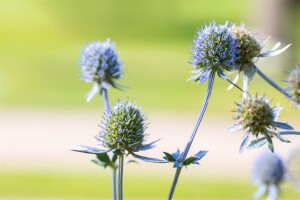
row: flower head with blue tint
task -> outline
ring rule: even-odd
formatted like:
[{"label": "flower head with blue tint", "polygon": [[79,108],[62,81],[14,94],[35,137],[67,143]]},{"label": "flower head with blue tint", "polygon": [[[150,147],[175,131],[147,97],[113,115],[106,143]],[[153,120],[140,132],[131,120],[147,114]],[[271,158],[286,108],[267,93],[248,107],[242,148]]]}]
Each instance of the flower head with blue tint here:
[{"label": "flower head with blue tint", "polygon": [[147,128],[147,118],[142,112],[142,108],[136,105],[134,101],[131,102],[127,101],[124,104],[122,101],[118,101],[109,114],[105,114],[102,118],[101,125],[100,123],[101,130],[95,137],[102,147],[101,149],[85,146],[80,146],[84,149],[80,150],[74,150],[79,152],[93,154],[99,154],[109,152],[109,151],[118,152],[118,154],[130,154],[134,157],[145,161],[152,162],[167,162],[159,159],[145,157],[135,154],[137,152],[146,150],[154,148],[154,144],[159,140],[146,144],[145,142],[147,135],[145,131]]},{"label": "flower head with blue tint", "polygon": [[[267,143],[270,150],[274,153],[274,148],[272,140],[273,137],[277,137],[280,141],[285,142],[290,142],[285,138],[281,135],[294,134],[300,134],[296,131],[279,131],[278,128],[286,130],[293,130],[293,127],[292,127],[286,123],[278,122],[279,115],[282,107],[278,106],[271,107],[270,102],[265,96],[260,96],[256,95],[254,96],[248,96],[247,98],[243,98],[241,103],[237,103],[237,108],[235,111],[236,115],[234,118],[236,123],[228,128],[229,131],[237,131],[244,130],[245,134],[243,141],[240,147],[240,152],[244,151],[246,148],[249,149],[257,148]],[[253,140],[250,138],[254,138]]]},{"label": "flower head with blue tint", "polygon": [[300,66],[298,66],[293,70],[291,71],[287,80],[285,81],[287,85],[287,90],[290,94],[291,96],[291,100],[292,100],[296,103],[296,107],[299,108],[300,106]]},{"label": "flower head with blue tint", "polygon": [[82,56],[80,62],[81,79],[87,82],[95,82],[95,85],[91,92],[88,95],[88,101],[102,88],[107,89],[111,86],[118,88],[122,87],[114,81],[119,78],[123,72],[121,68],[122,63],[119,60],[119,55],[115,51],[115,46],[108,38],[105,42],[101,42],[97,41],[86,45],[82,52]]},{"label": "flower head with blue tint", "polygon": [[279,184],[284,180],[285,170],[284,164],[280,157],[279,157],[275,154],[273,154],[269,152],[264,152],[256,158],[256,159],[253,166],[252,175],[254,184],[259,186],[259,188],[255,194],[254,195],[254,199],[258,199],[267,192],[268,198],[273,200],[277,199],[278,195]]},{"label": "flower head with blue tint", "polygon": [[262,47],[259,41],[252,32],[246,29],[244,24],[239,25],[241,26],[232,25],[229,30],[232,32],[233,36],[235,36],[237,39],[239,45],[238,50],[238,59],[236,60],[236,64],[239,65],[239,70],[242,71],[246,68],[252,65],[252,63],[256,60],[255,58],[260,52],[262,48]]},{"label": "flower head with blue tint", "polygon": [[191,72],[197,74],[189,79],[194,80],[200,83],[205,82],[208,78],[210,73],[216,72],[223,74],[223,70],[232,71],[236,68],[240,66],[236,64],[238,50],[239,45],[236,37],[234,37],[228,29],[228,22],[223,25],[217,25],[214,21],[209,25],[199,29],[196,34],[192,50],[193,50],[193,54],[191,59],[191,63],[192,63],[195,70]]}]

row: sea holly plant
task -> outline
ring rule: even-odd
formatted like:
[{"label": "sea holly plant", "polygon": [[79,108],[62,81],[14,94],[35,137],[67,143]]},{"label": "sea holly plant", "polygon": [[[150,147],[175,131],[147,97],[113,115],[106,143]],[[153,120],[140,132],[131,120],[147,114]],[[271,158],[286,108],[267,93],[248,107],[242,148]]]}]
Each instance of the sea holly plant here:
[{"label": "sea holly plant", "polygon": [[[110,86],[117,88],[124,88],[121,85],[116,83],[115,80],[120,78],[124,71],[121,68],[122,63],[119,59],[119,53],[116,53],[114,44],[110,42],[110,38],[103,42],[96,41],[86,45],[86,47],[82,50],[82,54],[80,64],[81,79],[85,81],[85,82],[94,83],[94,85],[91,91],[87,93],[86,98],[88,103],[97,93],[102,94],[105,113],[108,114],[110,113],[110,106],[108,98],[108,90]],[[118,155],[115,153],[105,153],[107,152],[100,153],[98,152],[95,159],[91,160],[96,164],[105,168],[109,166],[112,170],[112,199],[115,200],[117,191],[116,180],[116,175],[118,167],[116,162]],[[83,147],[89,152],[94,150],[96,150],[90,147]]]},{"label": "sea holly plant", "polygon": [[[250,30],[246,29],[244,24],[238,25],[232,24],[229,29],[231,32],[237,39],[239,45],[238,48],[238,58],[235,63],[241,67],[235,69],[239,72],[233,82],[236,84],[242,71],[243,75],[243,84],[244,96],[247,95],[249,83],[253,78],[256,73],[260,76],[266,81],[273,87],[288,98],[291,99],[292,97],[287,91],[287,90],[283,88],[261,71],[255,64],[258,59],[264,57],[276,56],[280,54],[286,50],[291,44],[287,45],[279,50],[281,43],[277,42],[271,50],[265,52],[261,52],[263,46],[269,39],[269,38],[264,41],[260,41]],[[231,89],[233,85],[232,85],[227,89]]]},{"label": "sea holly plant", "polygon": [[223,25],[219,25],[214,22],[197,30],[192,50],[193,50],[191,61],[194,69],[191,73],[195,74],[187,80],[193,80],[201,84],[208,80],[208,84],[206,92],[199,115],[194,128],[183,152],[181,153],[178,151],[172,154],[165,152],[165,159],[170,162],[174,162],[174,167],[177,168],[169,194],[168,199],[172,199],[182,168],[186,162],[190,164],[201,159],[208,151],[200,151],[192,157],[186,158],[190,149],[207,107],[211,94],[216,73],[221,78],[226,80],[233,84],[229,78],[224,73],[224,71],[231,72],[240,66],[237,64],[238,54],[238,49],[239,45],[235,36],[229,31],[227,22]]},{"label": "sea holly plant", "polygon": [[282,108],[278,105],[273,107],[271,106],[269,101],[266,96],[260,96],[256,94],[255,96],[248,96],[242,99],[241,103],[236,103],[237,107],[235,111],[236,114],[234,118],[235,120],[235,124],[226,129],[233,132],[243,130],[245,133],[243,140],[240,147],[240,152],[242,152],[246,149],[251,149],[260,147],[267,143],[270,150],[274,153],[274,147],[272,139],[276,138],[283,142],[289,143],[290,141],[283,136],[286,135],[300,135],[300,132],[293,130],[293,127],[286,123],[280,122],[278,120],[280,112]]},{"label": "sea holly plant", "polygon": [[280,157],[275,154],[273,154],[269,152],[264,152],[258,156],[255,161],[253,167],[252,173],[253,183],[258,186],[258,189],[253,196],[253,200],[257,200],[260,199],[263,195],[267,194],[267,200],[277,200],[278,198],[279,188],[280,184],[284,181],[286,170],[284,166],[284,164]]},{"label": "sea holly plant", "polygon": [[[119,160],[118,165],[118,200],[123,200],[123,174],[124,156],[132,155],[135,158],[148,162],[161,163],[166,163],[166,161],[164,160],[142,156],[137,154],[138,152],[148,150],[154,148],[155,144],[158,140],[145,144],[146,137],[145,130],[147,129],[146,116],[142,112],[141,107],[136,106],[133,100],[132,102],[126,101],[124,104],[122,101],[118,101],[109,114],[105,114],[102,118],[101,125],[100,124],[101,131],[94,137],[99,143],[100,148],[97,147],[81,146],[83,149],[73,150],[78,152],[90,154],[95,154],[99,160],[107,166],[111,166],[114,167],[114,161]],[[107,153],[112,151],[114,156],[110,159],[107,155]]]}]

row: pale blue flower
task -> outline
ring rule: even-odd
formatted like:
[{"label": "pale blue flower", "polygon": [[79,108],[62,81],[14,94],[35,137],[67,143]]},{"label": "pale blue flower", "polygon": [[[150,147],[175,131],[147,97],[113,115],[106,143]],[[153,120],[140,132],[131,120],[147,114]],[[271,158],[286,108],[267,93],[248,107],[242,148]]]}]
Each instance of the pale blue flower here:
[{"label": "pale blue flower", "polygon": [[103,89],[107,89],[111,86],[118,88],[123,87],[114,81],[119,78],[123,72],[121,68],[122,63],[119,60],[119,54],[115,50],[115,46],[108,38],[105,42],[101,42],[97,41],[86,45],[86,46],[82,51],[82,56],[80,62],[81,79],[87,82],[94,82],[95,84],[93,89],[87,95],[87,101],[89,101],[95,94]]},{"label": "pale blue flower", "polygon": [[268,195],[268,199],[276,200],[278,197],[279,184],[284,180],[285,173],[285,169],[284,164],[280,157],[279,157],[275,154],[273,154],[269,152],[264,152],[256,158],[256,159],[253,166],[252,175],[254,184],[258,186],[259,188],[255,194],[254,193],[253,199],[259,199],[262,195],[266,194]]},{"label": "pale blue flower", "polygon": [[228,29],[228,22],[223,25],[218,25],[214,22],[207,26],[207,25],[199,29],[196,34],[192,50],[193,50],[191,61],[195,70],[191,73],[197,74],[188,80],[194,80],[202,83],[207,80],[211,72],[212,73],[217,72],[221,78],[226,78],[222,70],[231,71],[239,67],[236,63],[239,44],[238,44],[237,40]]}]

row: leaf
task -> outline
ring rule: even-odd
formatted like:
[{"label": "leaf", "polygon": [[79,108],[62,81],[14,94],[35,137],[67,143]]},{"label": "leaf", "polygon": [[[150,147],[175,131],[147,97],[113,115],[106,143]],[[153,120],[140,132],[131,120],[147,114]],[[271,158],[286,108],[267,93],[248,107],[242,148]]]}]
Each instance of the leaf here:
[{"label": "leaf", "polygon": [[239,124],[235,124],[231,126],[226,129],[227,131],[234,132],[241,130],[243,127],[243,125]]},{"label": "leaf", "polygon": [[280,135],[300,135],[300,132],[298,131],[278,131]]},{"label": "leaf", "polygon": [[288,124],[287,123],[277,122],[273,122],[273,124],[275,127],[287,130],[293,130],[294,128]]},{"label": "leaf", "polygon": [[264,145],[267,141],[268,140],[264,137],[260,137],[262,138],[258,138],[252,141],[251,142],[248,146],[247,149],[251,149],[258,148]]},{"label": "leaf", "polygon": [[266,184],[262,184],[254,194],[253,196],[253,200],[258,200],[259,199],[267,192],[268,188]]},{"label": "leaf", "polygon": [[166,152],[163,152],[165,155],[164,159],[171,162],[175,162],[176,160],[172,155]]},{"label": "leaf", "polygon": [[139,155],[132,153],[130,154],[135,158],[139,159],[146,162],[157,163],[167,163],[167,161],[155,158],[147,157]]},{"label": "leaf", "polygon": [[292,45],[290,44],[286,46],[281,49],[277,50],[269,51],[262,53],[259,54],[258,57],[262,57],[275,56],[280,54],[286,50],[289,46],[290,46]]},{"label": "leaf", "polygon": [[199,152],[194,155],[194,157],[198,158],[197,159],[197,161],[203,158],[208,152],[209,151],[204,150],[200,150]]},{"label": "leaf", "polygon": [[179,159],[180,155],[180,150],[178,148],[177,150],[174,154],[173,152],[172,155],[176,160]]},{"label": "leaf", "polygon": [[[235,78],[232,82],[235,84],[236,84],[239,78],[240,73],[238,73]],[[233,84],[230,84],[227,89],[227,90],[231,90],[234,86]]]},{"label": "leaf", "polygon": [[272,51],[276,50],[277,49],[278,49],[281,44],[281,42],[277,42],[273,47],[271,50]]},{"label": "leaf", "polygon": [[249,143],[249,138],[250,140],[249,134],[246,134],[244,137],[242,142],[240,146],[239,152],[242,153],[247,147]]},{"label": "leaf", "polygon": [[266,138],[268,142],[268,146],[270,150],[274,153],[274,147],[271,137],[268,135],[266,135]]},{"label": "leaf", "polygon": [[143,145],[140,149],[139,147],[139,151],[143,151],[151,149],[155,147],[155,145],[154,144],[159,141],[161,140],[159,139],[157,140],[156,140],[148,144]]},{"label": "leaf", "polygon": [[244,71],[243,71],[245,76],[247,76],[248,80],[251,81],[256,73],[257,71],[257,70],[256,66],[252,64],[252,65],[249,66],[244,69]]},{"label": "leaf", "polygon": [[286,143],[290,143],[290,141],[284,137],[280,135],[275,136],[281,141]]},{"label": "leaf", "polygon": [[98,159],[102,162],[106,163],[110,163],[111,162],[109,156],[108,157],[107,153],[98,153],[100,154],[96,154],[97,159]]},{"label": "leaf", "polygon": [[188,158],[183,161],[183,165],[186,166],[190,165],[191,164],[197,160],[197,157],[192,156]]},{"label": "leaf", "polygon": [[93,87],[86,95],[86,99],[87,103],[90,102],[90,101],[95,95],[96,94],[99,92],[99,86],[96,82]]},{"label": "leaf", "polygon": [[79,146],[84,149],[80,150],[74,149],[70,151],[72,151],[84,153],[91,154],[97,154],[106,153],[110,151],[111,150],[100,149],[93,147],[81,145]]},{"label": "leaf", "polygon": [[118,158],[118,154],[114,152],[112,157],[112,161],[113,163],[116,162],[117,158]]},{"label": "leaf", "polygon": [[270,184],[268,188],[268,195],[267,199],[274,199],[274,200],[278,199],[278,187],[274,184]]}]

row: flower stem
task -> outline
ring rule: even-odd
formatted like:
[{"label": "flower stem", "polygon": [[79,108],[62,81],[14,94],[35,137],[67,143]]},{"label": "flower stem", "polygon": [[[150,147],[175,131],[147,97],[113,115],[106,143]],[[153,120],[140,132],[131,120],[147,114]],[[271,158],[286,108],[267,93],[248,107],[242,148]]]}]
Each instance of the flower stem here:
[{"label": "flower stem", "polygon": [[[117,168],[112,168],[112,200],[117,200],[117,182],[116,178]],[[104,106],[105,112],[107,115],[110,114],[111,110],[110,109],[110,105],[108,99],[107,89],[103,89],[105,88],[101,89],[101,92],[103,99]],[[110,154],[112,154],[111,151]]]},{"label": "flower stem", "polygon": [[[215,72],[212,72],[209,77],[207,91],[206,90],[206,95],[203,101],[199,116],[198,117],[197,121],[194,128],[190,138],[186,146],[184,151],[181,156],[183,160],[185,159],[191,147],[192,143],[194,139],[203,117],[207,107],[212,90],[215,76]],[[171,200],[173,196],[178,179],[181,171],[181,167],[178,167],[176,171],[172,185],[170,191],[168,198],[168,200]]]},{"label": "flower stem", "polygon": [[124,160],[124,156],[123,154],[119,156],[119,167],[118,182],[118,200],[123,200],[123,166]]},{"label": "flower stem", "polygon": [[248,94],[249,84],[249,79],[244,73],[243,78],[243,96],[242,96],[244,100],[246,98],[249,93]]},{"label": "flower stem", "polygon": [[257,72],[259,75],[260,76],[266,81],[273,87],[288,98],[291,99],[292,97],[285,89],[280,86],[270,78],[261,71],[260,71],[257,66],[256,69],[257,67]]}]

